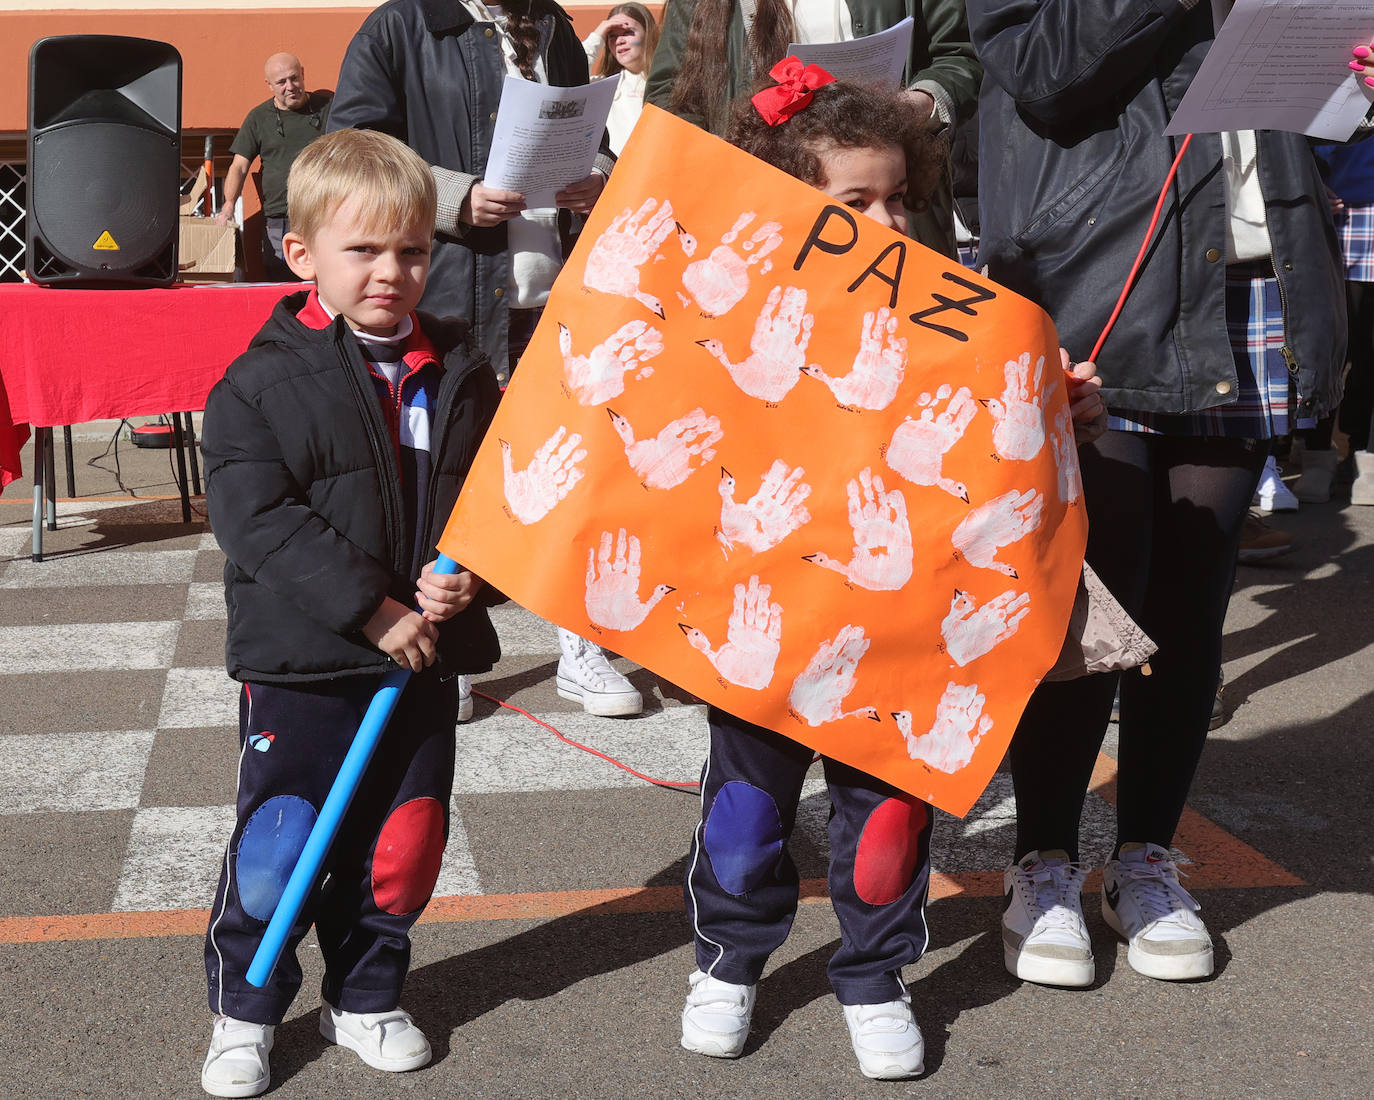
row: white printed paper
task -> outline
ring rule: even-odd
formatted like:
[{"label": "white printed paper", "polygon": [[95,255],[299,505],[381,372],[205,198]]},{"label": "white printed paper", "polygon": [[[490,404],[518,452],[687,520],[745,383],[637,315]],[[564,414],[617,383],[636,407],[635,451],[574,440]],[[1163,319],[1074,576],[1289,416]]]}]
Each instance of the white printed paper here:
[{"label": "white printed paper", "polygon": [[1237,0],[1165,133],[1174,134],[1250,129],[1286,130],[1332,141],[1347,141],[1374,99],[1348,66],[1353,48],[1374,39],[1374,4],[1367,0]]},{"label": "white printed paper", "polygon": [[590,175],[620,78],[605,78],[580,87],[561,88],[508,76],[504,80],[484,181],[487,186],[521,192],[529,209],[553,207],[556,192]]},{"label": "white printed paper", "polygon": [[914,22],[910,16],[887,30],[867,37],[832,43],[789,44],[788,53],[806,63],[819,65],[838,79],[864,83],[900,84],[909,55]]}]

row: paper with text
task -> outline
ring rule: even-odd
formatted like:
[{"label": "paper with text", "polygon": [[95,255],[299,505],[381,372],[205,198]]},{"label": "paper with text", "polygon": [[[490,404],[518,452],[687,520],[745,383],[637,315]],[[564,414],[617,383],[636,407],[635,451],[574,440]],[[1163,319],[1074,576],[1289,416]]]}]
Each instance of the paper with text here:
[{"label": "paper with text", "polygon": [[1165,132],[1174,135],[1248,129],[1280,129],[1336,142],[1349,139],[1374,99],[1348,68],[1352,48],[1374,40],[1374,4],[1368,0],[1237,0]]}]

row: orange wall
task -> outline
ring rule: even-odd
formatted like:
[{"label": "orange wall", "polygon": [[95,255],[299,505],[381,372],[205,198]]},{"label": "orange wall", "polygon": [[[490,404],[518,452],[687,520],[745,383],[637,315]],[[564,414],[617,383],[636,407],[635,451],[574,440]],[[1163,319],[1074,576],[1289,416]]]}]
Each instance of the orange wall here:
[{"label": "orange wall", "polygon": [[[268,97],[261,67],[268,56],[282,49],[300,56],[310,88],[333,88],[347,43],[370,11],[359,8],[293,8],[288,2],[273,10],[184,9],[168,10],[96,10],[0,11],[0,131],[21,134],[26,130],[28,53],[33,42],[42,37],[81,33],[126,35],[170,42],[183,54],[183,130],[236,130],[250,108]],[[580,36],[593,29],[613,3],[568,4]]]}]

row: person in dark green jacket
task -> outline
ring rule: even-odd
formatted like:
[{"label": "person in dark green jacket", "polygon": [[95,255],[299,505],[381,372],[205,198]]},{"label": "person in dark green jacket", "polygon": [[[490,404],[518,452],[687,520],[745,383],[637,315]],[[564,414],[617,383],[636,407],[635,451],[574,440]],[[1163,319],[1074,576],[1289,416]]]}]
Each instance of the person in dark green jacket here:
[{"label": "person in dark green jacket", "polygon": [[[951,126],[974,111],[983,71],[971,45],[964,5],[960,0],[703,0],[673,0],[667,5],[662,33],[646,88],[646,102],[721,135],[731,101],[750,90],[786,53],[787,44],[843,41],[883,32],[910,15],[915,23],[904,80],[909,93],[933,116]],[[952,193],[948,178],[910,222],[911,237],[954,258]]]}]

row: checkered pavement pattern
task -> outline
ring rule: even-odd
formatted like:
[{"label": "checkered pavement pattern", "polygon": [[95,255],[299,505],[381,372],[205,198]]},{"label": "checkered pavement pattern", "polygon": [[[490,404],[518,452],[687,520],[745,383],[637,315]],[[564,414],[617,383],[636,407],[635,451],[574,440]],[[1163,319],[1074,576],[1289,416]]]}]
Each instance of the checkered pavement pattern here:
[{"label": "checkered pavement pattern", "polygon": [[[46,534],[44,562],[29,561],[29,516],[14,506],[0,516],[0,864],[0,917],[206,908],[211,902],[223,845],[232,827],[238,686],[224,672],[223,556],[204,522],[181,524],[176,501],[84,502],[61,503],[59,531]],[[562,742],[528,718],[478,697],[474,721],[458,726],[452,827],[436,897],[677,883],[698,809],[696,796],[654,787]],[[631,719],[595,719],[557,696],[554,685],[558,648],[554,627],[510,603],[493,611],[504,654],[496,670],[476,679],[476,690],[523,708],[570,736],[655,778],[696,781],[707,742],[704,708],[697,700],[622,659],[617,662],[646,697],[645,714]],[[943,872],[1000,870],[1010,855],[1014,823],[1010,778],[1001,772],[966,821],[940,816],[935,841],[935,867]],[[805,791],[792,851],[804,877],[824,877],[828,803],[817,766]],[[1111,844],[1114,811],[1090,794],[1083,827],[1084,858],[1101,860]]]}]

